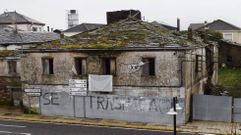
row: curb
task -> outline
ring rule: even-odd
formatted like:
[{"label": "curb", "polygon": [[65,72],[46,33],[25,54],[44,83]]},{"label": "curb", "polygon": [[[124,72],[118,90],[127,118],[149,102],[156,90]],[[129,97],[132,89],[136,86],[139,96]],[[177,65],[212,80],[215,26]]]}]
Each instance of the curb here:
[{"label": "curb", "polygon": [[[84,119],[79,118],[77,119],[73,119],[70,117],[55,117],[51,119],[51,116],[44,116],[44,118],[42,118],[38,116],[36,118],[36,115],[31,117],[31,115],[25,117],[23,116],[0,116],[0,119],[3,120],[12,120],[19,121],[38,122],[44,123],[63,124],[80,125],[91,126],[95,126],[104,127],[117,128],[132,129],[141,130],[160,131],[173,131],[173,127],[167,127],[155,126],[141,125],[137,125],[125,123],[118,123],[105,121],[105,119],[102,119],[102,121],[97,122],[92,119],[88,119],[82,118]],[[190,131],[190,129],[185,129],[185,127],[178,128],[177,126],[177,132],[183,132],[191,134],[201,134],[203,135],[208,134],[206,133],[198,131]],[[208,133],[213,135],[218,134],[216,133]],[[219,133],[222,134],[226,134],[224,133]]]}]

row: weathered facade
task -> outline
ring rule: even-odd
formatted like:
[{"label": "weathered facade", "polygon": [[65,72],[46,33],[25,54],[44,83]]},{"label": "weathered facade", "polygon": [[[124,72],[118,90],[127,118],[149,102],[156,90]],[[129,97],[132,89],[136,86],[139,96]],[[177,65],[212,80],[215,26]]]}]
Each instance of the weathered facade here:
[{"label": "weathered facade", "polygon": [[[99,28],[95,30],[79,34],[68,39],[64,39],[43,45],[39,48],[33,49],[24,49],[21,61],[21,81],[24,82],[23,88],[38,88],[42,89],[42,96],[31,98],[31,107],[37,108],[46,115],[62,115],[97,118],[109,118],[126,120],[130,116],[137,117],[139,118],[129,120],[170,124],[173,118],[166,118],[166,113],[162,114],[159,120],[154,117],[147,119],[143,118],[142,113],[156,114],[167,111],[171,104],[170,99],[175,96],[179,98],[184,108],[180,118],[179,123],[185,123],[190,117],[190,102],[192,94],[203,94],[203,86],[208,78],[206,67],[207,59],[206,46],[215,50],[216,46],[204,44],[199,37],[195,37],[191,40],[188,40],[186,35],[178,32],[174,34],[159,27],[149,23],[133,19],[129,19],[122,21]],[[109,93],[103,92],[89,92],[84,101],[87,100],[85,105],[90,103],[90,108],[94,106],[105,108],[104,106],[111,105],[111,110],[113,110],[114,102],[108,102],[104,105],[104,99],[113,101],[117,98],[112,98],[113,95],[118,97],[123,96],[128,98],[120,101],[123,106],[127,107],[127,103],[133,102],[131,97],[136,97],[135,103],[148,108],[141,111],[123,110],[127,117],[121,117],[113,112],[104,109],[92,111],[89,107],[83,115],[78,115],[79,112],[72,114],[72,112],[60,113],[56,110],[68,110],[69,105],[62,105],[65,103],[74,102],[74,107],[77,101],[82,101],[79,96],[72,100],[71,96],[67,97],[62,93],[69,93],[69,79],[88,79],[88,74],[104,75],[109,74],[113,76],[113,91]],[[76,73],[73,71],[73,67],[77,68],[76,61],[81,59],[81,70]],[[152,113],[152,107],[153,103],[158,105],[164,110],[153,109],[158,112]],[[27,95],[24,95],[24,105],[29,106]],[[154,103],[152,98],[162,98],[157,100],[165,102]],[[214,56],[218,52],[214,51],[210,56]],[[90,97],[97,95],[96,101]],[[141,102],[142,96],[146,102]],[[55,93],[61,93],[62,97]],[[212,70],[216,70],[212,65]],[[166,100],[162,99],[169,98]],[[98,102],[95,104],[91,103]]]},{"label": "weathered facade", "polygon": [[22,95],[20,77],[20,70],[21,72],[20,63],[20,53],[22,52],[17,52],[18,49],[23,48],[33,48],[40,44],[41,43],[53,40],[59,38],[59,35],[52,33],[30,32],[16,31],[15,29],[8,27],[4,27],[6,28],[0,29],[0,98],[0,103],[7,104],[11,103],[9,104],[19,105],[21,100],[22,100]]},{"label": "weathered facade", "polygon": [[[0,68],[1,66],[0,75],[0,85],[1,89],[0,90],[0,94],[1,98],[0,99],[0,103],[5,104],[12,104],[19,105],[21,100],[21,91],[20,72],[20,65],[19,56],[18,56],[12,51],[4,51],[6,54],[6,52],[9,54],[1,55],[0,58]],[[14,101],[15,98],[15,103]],[[2,54],[2,51],[1,52]]]}]

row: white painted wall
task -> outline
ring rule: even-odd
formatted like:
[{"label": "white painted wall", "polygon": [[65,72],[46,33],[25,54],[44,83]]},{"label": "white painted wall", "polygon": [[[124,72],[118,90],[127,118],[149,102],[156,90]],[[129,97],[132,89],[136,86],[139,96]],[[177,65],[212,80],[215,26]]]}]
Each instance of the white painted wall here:
[{"label": "white painted wall", "polygon": [[64,35],[68,37],[81,33],[82,32],[64,32]]},{"label": "white painted wall", "polygon": [[21,46],[14,45],[10,45],[6,47],[6,50],[14,50],[21,49]]},{"label": "white painted wall", "polygon": [[[17,24],[17,29],[25,31],[33,31],[33,27],[36,27],[38,32],[40,32],[44,31],[44,26],[40,25],[38,25],[32,24],[34,25],[30,24]],[[11,25],[7,25],[14,28],[16,26],[12,24]]]}]

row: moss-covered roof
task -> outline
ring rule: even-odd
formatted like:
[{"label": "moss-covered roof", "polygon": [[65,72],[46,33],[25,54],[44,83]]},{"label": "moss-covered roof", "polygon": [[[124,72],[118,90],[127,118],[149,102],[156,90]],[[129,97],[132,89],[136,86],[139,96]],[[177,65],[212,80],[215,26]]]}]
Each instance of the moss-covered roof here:
[{"label": "moss-covered roof", "polygon": [[166,47],[166,46],[170,47],[174,46],[175,47],[187,47],[198,46],[203,45],[202,39],[198,37],[194,37],[193,40],[188,40],[187,35],[180,32],[173,33],[165,29],[159,27],[148,22],[137,20],[132,19],[128,18],[130,19],[125,20],[112,24],[101,27],[95,30],[90,31],[75,35],[69,38],[65,38],[60,40],[56,40],[45,44],[41,46],[42,50],[44,48],[48,49],[52,48],[73,49],[80,49],[84,48],[85,49],[89,48],[94,49],[104,49],[125,48],[151,48]]},{"label": "moss-covered roof", "polygon": [[17,55],[17,51],[13,50],[0,50],[0,57],[4,57],[15,56]]}]

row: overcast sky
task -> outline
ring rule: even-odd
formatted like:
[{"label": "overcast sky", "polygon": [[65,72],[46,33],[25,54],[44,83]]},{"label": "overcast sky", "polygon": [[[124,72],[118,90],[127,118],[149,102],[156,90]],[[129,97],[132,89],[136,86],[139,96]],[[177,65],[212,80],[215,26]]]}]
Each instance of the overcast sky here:
[{"label": "overcast sky", "polygon": [[164,22],[171,25],[176,26],[176,19],[177,17],[181,19],[181,29],[186,29],[190,23],[194,23],[203,22],[206,20],[209,22],[218,19],[222,19],[237,26],[241,27],[241,0],[1,0],[1,4],[0,9],[1,12],[8,11],[16,11],[27,16],[37,20],[45,23],[51,27],[55,29],[67,29],[66,15],[66,11],[70,9],[76,9],[79,11],[79,15],[80,23],[86,22],[93,23],[106,23],[106,11],[110,11],[132,9],[139,9],[147,21],[151,21],[156,20]]}]

